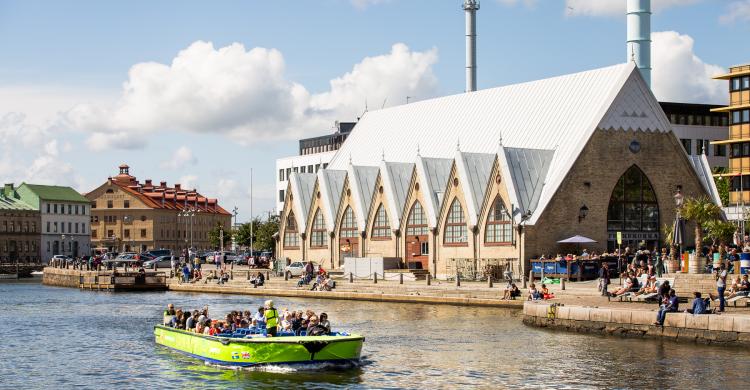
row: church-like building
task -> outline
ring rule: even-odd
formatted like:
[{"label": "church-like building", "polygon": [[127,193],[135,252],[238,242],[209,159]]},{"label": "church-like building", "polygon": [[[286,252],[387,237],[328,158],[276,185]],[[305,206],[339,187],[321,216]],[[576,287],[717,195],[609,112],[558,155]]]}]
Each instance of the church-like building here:
[{"label": "church-like building", "polygon": [[720,203],[705,156],[688,156],[672,132],[670,123],[635,65],[628,63],[564,76],[433,99],[365,113],[327,168],[314,173],[292,173],[285,196],[276,256],[293,260],[311,260],[331,269],[341,269],[346,257],[400,258],[404,267],[421,267],[439,278],[451,275],[461,262],[510,264],[516,272],[527,272],[529,259],[561,250],[557,241],[579,234],[597,240],[586,249],[600,251],[615,248],[617,232],[621,232],[624,248],[644,242],[650,249],[663,245],[662,226],[673,222],[675,215],[674,195],[679,191],[686,196],[707,196]]}]

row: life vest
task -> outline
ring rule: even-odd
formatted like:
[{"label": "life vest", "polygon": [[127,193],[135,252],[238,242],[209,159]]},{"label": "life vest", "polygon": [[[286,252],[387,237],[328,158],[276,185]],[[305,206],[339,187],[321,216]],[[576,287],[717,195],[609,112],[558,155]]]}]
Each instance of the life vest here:
[{"label": "life vest", "polygon": [[276,328],[278,323],[278,314],[276,309],[272,308],[268,309],[266,309],[264,313],[265,314],[266,322],[266,328],[269,329]]}]

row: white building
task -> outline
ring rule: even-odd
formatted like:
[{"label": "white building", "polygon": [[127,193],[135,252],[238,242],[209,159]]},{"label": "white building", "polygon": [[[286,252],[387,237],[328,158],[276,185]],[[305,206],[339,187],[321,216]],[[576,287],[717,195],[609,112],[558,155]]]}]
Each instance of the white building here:
[{"label": "white building", "polygon": [[326,168],[338,149],[351,132],[356,123],[352,122],[337,122],[335,123],[336,131],[332,134],[311,138],[299,140],[299,155],[281,158],[276,160],[276,187],[277,201],[276,212],[279,213],[283,208],[285,193],[289,177],[293,172],[302,173],[316,173],[322,168]]},{"label": "white building", "polygon": [[724,113],[711,112],[712,108],[722,107],[718,105],[660,102],[661,106],[670,122],[675,136],[679,139],[688,155],[697,156],[704,153],[712,169],[728,167],[728,151],[726,145],[709,145],[711,141],[727,139],[729,134],[728,116]]},{"label": "white building", "polygon": [[91,254],[90,245],[91,238],[90,234],[90,201],[72,188],[68,187],[28,184],[24,183],[17,190],[23,201],[40,211],[41,217],[41,260],[46,263],[56,254],[78,257]]}]

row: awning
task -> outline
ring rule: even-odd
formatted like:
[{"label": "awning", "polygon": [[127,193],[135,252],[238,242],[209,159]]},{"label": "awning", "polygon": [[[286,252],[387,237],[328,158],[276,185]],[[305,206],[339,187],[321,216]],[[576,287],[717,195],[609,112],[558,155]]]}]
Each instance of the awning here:
[{"label": "awning", "polygon": [[568,243],[575,244],[592,243],[596,243],[598,242],[594,240],[584,236],[577,235],[563,240],[558,241],[558,243]]}]

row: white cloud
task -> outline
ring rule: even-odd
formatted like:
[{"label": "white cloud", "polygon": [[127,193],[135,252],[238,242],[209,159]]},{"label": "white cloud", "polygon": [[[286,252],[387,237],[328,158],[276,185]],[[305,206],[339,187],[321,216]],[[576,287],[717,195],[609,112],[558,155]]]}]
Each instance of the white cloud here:
[{"label": "white cloud", "polygon": [[[566,14],[570,16],[625,16],[626,10],[626,0],[566,0]],[[702,0],[652,0],[652,12],[660,12],[668,8],[683,6],[694,4]]]},{"label": "white cloud", "polygon": [[391,105],[403,103],[406,96],[431,97],[436,93],[437,82],[431,67],[437,60],[437,51],[433,49],[425,52],[411,51],[405,44],[394,44],[389,54],[365,58],[348,73],[330,82],[332,90],[313,96],[301,85],[287,79],[284,74],[285,69],[283,55],[275,49],[255,48],[248,50],[236,43],[217,49],[209,42],[197,41],[179,53],[169,65],[149,62],[132,66],[118,102],[110,107],[82,103],[66,113],[67,126],[91,132],[86,144],[95,151],[112,148],[133,149],[142,147],[153,132],[168,130],[225,135],[243,144],[269,140],[298,138],[309,132],[328,128],[334,120],[352,120],[363,111],[366,98],[377,108],[385,100]]},{"label": "white cloud", "polygon": [[179,184],[180,184],[182,189],[187,190],[191,190],[195,188],[197,188],[198,178],[197,176],[193,175],[185,175],[180,177],[178,185]]},{"label": "white cloud", "polygon": [[734,1],[727,6],[727,10],[725,14],[721,15],[719,19],[721,23],[730,24],[738,21],[742,22],[746,22],[750,21],[750,0],[737,0],[739,1]]},{"label": "white cloud", "polygon": [[389,2],[392,0],[350,0],[351,4],[355,7],[359,9],[364,9],[368,7],[373,5],[377,5]]},{"label": "white cloud", "polygon": [[193,165],[197,163],[197,158],[193,154],[192,150],[188,146],[183,145],[177,149],[169,159],[161,163],[161,167],[164,169],[182,169],[189,165]]},{"label": "white cloud", "polygon": [[652,88],[657,98],[662,101],[668,101],[723,104],[727,99],[726,93],[727,87],[726,83],[714,80],[710,77],[726,72],[722,67],[706,63],[694,53],[694,39],[688,35],[682,35],[673,31],[653,32],[652,63]]}]

